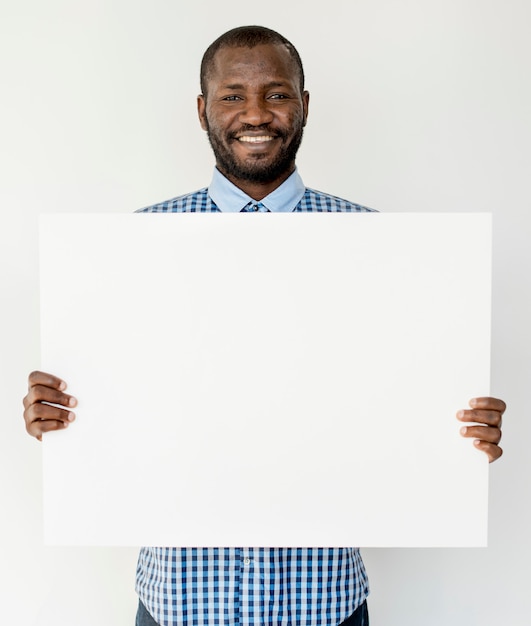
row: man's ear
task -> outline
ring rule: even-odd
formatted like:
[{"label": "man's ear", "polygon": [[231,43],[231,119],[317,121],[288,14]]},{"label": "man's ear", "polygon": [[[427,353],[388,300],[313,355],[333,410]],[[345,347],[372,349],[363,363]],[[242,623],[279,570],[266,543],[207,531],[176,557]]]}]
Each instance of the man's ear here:
[{"label": "man's ear", "polygon": [[306,125],[309,109],[309,101],[310,95],[308,91],[304,91],[302,95],[303,101],[304,121],[304,125]]},{"label": "man's ear", "polygon": [[203,130],[207,131],[206,114],[206,106],[205,95],[201,94],[197,96],[197,110],[200,123]]}]

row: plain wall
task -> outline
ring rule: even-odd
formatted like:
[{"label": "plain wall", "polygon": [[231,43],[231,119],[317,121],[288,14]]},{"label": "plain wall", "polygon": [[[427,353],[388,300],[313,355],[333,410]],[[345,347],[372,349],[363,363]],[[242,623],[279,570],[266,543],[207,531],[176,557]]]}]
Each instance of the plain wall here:
[{"label": "plain wall", "polygon": [[[82,2],[23,0],[1,0],[0,15],[1,114],[0,119],[0,317],[0,392],[4,430],[0,441],[2,529],[0,544],[0,592],[2,623],[20,626],[132,626],[135,612],[134,576],[136,549],[44,548],[42,539],[41,446],[26,435],[21,416],[28,372],[39,366],[37,223],[40,212],[126,212],[204,186],[210,181],[213,158],[195,114],[199,62],[204,49],[220,33],[236,25],[259,23],[279,30],[296,44],[304,61],[311,98],[309,122],[298,162],[305,184],[384,211],[491,211],[494,215],[492,394],[507,400],[503,459],[491,467],[489,548],[483,549],[428,550],[363,550],[372,585],[370,608],[374,626],[526,626],[529,622],[531,500],[527,448],[530,432],[525,396],[530,383],[529,274],[531,269],[529,176],[531,171],[530,5],[526,0],[330,0],[325,3],[277,0],[259,6],[238,0],[185,3],[168,0],[94,0]],[[69,286],[57,276],[57,297],[67,299]],[[473,396],[488,390],[471,390]]]}]

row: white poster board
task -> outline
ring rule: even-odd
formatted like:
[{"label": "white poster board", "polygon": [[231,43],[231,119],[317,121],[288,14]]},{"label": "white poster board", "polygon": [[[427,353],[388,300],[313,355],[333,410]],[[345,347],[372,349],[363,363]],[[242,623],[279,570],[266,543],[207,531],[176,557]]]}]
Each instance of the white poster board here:
[{"label": "white poster board", "polygon": [[484,214],[119,214],[115,215],[45,215],[41,221],[42,369],[64,378],[79,401],[76,421],[66,430],[44,436],[45,539],[48,544],[208,546],[462,546],[487,544],[488,459],[460,436],[455,414],[472,396],[489,394],[491,216]]}]

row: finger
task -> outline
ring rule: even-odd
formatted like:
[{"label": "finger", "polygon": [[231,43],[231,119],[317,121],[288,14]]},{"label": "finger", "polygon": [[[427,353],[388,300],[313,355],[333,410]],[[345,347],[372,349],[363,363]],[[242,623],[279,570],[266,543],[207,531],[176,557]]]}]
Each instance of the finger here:
[{"label": "finger", "polygon": [[65,381],[53,375],[44,372],[38,371],[34,371],[29,374],[28,380],[28,385],[30,388],[36,385],[42,385],[48,387],[54,388],[62,391],[66,389],[67,386]]},{"label": "finger", "polygon": [[462,410],[457,413],[456,416],[460,421],[469,422],[473,422],[487,425],[497,427],[501,426],[502,420],[502,413],[494,410],[481,409],[473,409],[469,410]]},{"label": "finger", "polygon": [[481,397],[477,398],[472,398],[469,402],[469,406],[473,409],[497,411],[503,414],[506,409],[506,403],[502,400],[496,398],[488,397]]},{"label": "finger", "polygon": [[24,405],[26,408],[32,404],[45,402],[70,407],[75,407],[78,401],[72,396],[56,389],[39,384],[31,387],[28,392],[24,400]]},{"label": "finger", "polygon": [[28,433],[32,436],[36,437],[40,441],[42,441],[42,433],[49,432],[57,430],[61,430],[67,428],[69,423],[58,420],[43,420],[41,421],[35,421],[29,424],[27,424],[26,429]]},{"label": "finger", "polygon": [[490,463],[496,460],[502,456],[503,450],[500,446],[480,440],[475,440],[474,444],[477,449],[487,454]]},{"label": "finger", "polygon": [[36,422],[49,420],[54,421],[60,421],[64,423],[68,423],[74,421],[76,415],[71,411],[44,404],[37,403],[30,406],[24,413],[24,418],[27,425]]},{"label": "finger", "polygon": [[483,426],[465,426],[460,429],[460,434],[464,437],[473,438],[490,443],[498,444],[503,434],[499,428]]}]

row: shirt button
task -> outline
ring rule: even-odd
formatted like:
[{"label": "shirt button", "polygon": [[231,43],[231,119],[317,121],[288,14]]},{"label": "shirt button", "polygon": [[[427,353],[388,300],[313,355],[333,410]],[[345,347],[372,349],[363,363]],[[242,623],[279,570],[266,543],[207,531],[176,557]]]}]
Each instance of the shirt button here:
[{"label": "shirt button", "polygon": [[245,557],[244,559],[244,563],[245,565],[249,565],[251,563],[251,559],[249,557]]},{"label": "shirt button", "polygon": [[253,205],[253,211],[259,211],[259,206],[257,205]]}]

